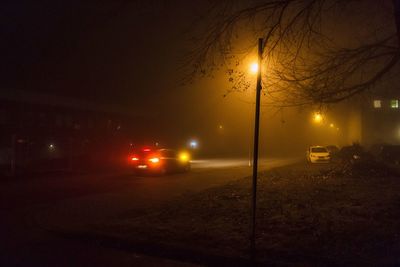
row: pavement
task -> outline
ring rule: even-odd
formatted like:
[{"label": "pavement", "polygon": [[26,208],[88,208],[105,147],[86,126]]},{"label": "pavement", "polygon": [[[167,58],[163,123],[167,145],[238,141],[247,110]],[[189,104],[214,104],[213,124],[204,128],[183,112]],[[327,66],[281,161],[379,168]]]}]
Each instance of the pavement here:
[{"label": "pavement", "polygon": [[[150,177],[137,177],[127,174],[88,175],[59,177],[38,179],[31,181],[20,181],[3,183],[0,188],[1,200],[0,205],[2,222],[1,232],[2,239],[0,259],[0,266],[157,266],[191,266],[191,264],[178,262],[171,260],[143,255],[114,248],[108,248],[91,243],[67,239],[53,234],[57,232],[70,231],[80,227],[123,214],[140,214],[165,203],[183,194],[191,194],[251,175],[251,170],[246,159],[208,159],[193,162],[193,168],[191,172],[164,176]],[[287,165],[298,161],[298,159],[265,159],[260,161],[259,170]]]},{"label": "pavement", "polygon": [[[248,161],[244,159],[212,159],[194,161],[191,172],[161,176],[148,176],[136,177],[132,175],[127,175],[110,178],[123,184],[123,188],[106,193],[86,195],[85,196],[68,199],[43,210],[43,212],[37,214],[37,219],[43,227],[50,229],[57,229],[61,230],[79,228],[79,226],[97,223],[108,218],[126,213],[137,213],[139,216],[144,211],[156,208],[175,198],[185,194],[193,194],[209,188],[218,186],[248,176],[252,175],[252,168],[248,165]],[[260,171],[290,164],[298,161],[298,159],[265,159],[260,161],[259,168]]]}]

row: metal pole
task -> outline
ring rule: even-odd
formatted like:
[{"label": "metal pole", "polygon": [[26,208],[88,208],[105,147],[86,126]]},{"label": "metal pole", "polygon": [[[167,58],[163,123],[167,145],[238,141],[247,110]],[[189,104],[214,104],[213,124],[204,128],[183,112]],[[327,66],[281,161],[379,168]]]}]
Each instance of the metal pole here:
[{"label": "metal pole", "polygon": [[254,138],[253,167],[252,192],[251,215],[251,228],[250,243],[251,255],[254,260],[256,247],[255,241],[256,221],[256,206],[257,180],[258,159],[259,137],[259,130],[260,108],[260,99],[262,87],[261,82],[261,62],[263,50],[263,40],[261,37],[258,42],[258,69],[257,78],[256,93],[255,116]]},{"label": "metal pole", "polygon": [[253,136],[252,125],[253,121],[250,119],[253,117],[253,113],[251,111],[253,108],[251,103],[251,107],[249,108],[250,112],[249,121],[249,133],[248,150],[248,166],[251,167],[252,167],[252,150]]}]

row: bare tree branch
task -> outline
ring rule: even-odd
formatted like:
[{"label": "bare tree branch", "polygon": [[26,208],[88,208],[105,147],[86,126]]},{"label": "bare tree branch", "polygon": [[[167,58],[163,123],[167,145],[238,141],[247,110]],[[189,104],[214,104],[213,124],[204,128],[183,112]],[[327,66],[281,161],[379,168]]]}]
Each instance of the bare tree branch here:
[{"label": "bare tree branch", "polygon": [[[220,1],[209,10],[208,19],[209,25],[193,50],[186,58],[185,66],[189,66],[188,81],[199,75],[206,75],[220,68],[226,68],[228,77],[233,87],[226,93],[246,90],[252,84],[242,65],[243,61],[238,58],[237,48],[244,45],[242,39],[247,39],[250,45],[255,45],[258,36],[263,36],[265,50],[263,64],[264,69],[263,80],[269,104],[277,107],[338,102],[371,89],[389,73],[397,67],[399,62],[399,35],[396,26],[400,20],[397,16],[400,12],[396,8],[390,21],[381,21],[388,16],[383,15],[374,27],[363,25],[350,25],[341,32],[335,29],[335,17],[347,12],[349,21],[352,15],[356,18],[362,18],[363,14],[372,4],[376,8],[383,4],[375,1],[337,0],[257,0],[252,1]],[[394,7],[390,0],[386,0],[384,4]],[[400,8],[397,0],[391,0]],[[346,32],[351,30],[355,31],[353,35]],[[246,54],[250,53],[252,49],[247,49]],[[366,23],[371,23],[366,16]],[[392,22],[391,28],[386,26]]]}]

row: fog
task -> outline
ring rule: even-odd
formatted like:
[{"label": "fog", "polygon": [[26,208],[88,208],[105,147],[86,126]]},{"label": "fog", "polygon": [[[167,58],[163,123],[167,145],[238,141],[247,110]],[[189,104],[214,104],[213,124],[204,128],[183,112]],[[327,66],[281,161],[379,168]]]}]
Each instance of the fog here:
[{"label": "fog", "polygon": [[[225,95],[229,88],[229,84],[222,78],[217,82],[207,78],[186,86],[180,95],[171,95],[169,99],[165,100],[161,116],[163,121],[159,137],[174,145],[185,145],[188,140],[195,139],[199,142],[198,153],[211,156],[233,156],[248,157],[253,148],[255,96],[254,95],[255,87],[240,93],[236,92]],[[261,111],[260,138],[260,156],[295,156],[303,155],[309,145],[341,145],[343,141],[343,129],[338,128],[344,123],[334,116],[334,106],[330,111],[326,111],[324,121],[318,124],[314,122],[312,116],[316,109],[299,107],[279,109],[263,106]],[[329,127],[330,123],[336,123],[334,129]],[[261,101],[265,101],[265,95]]]},{"label": "fog", "polygon": [[[253,145],[255,83],[247,91],[228,93],[232,85],[228,81],[223,69],[215,72],[212,77],[196,78],[193,82],[182,85],[182,57],[192,48],[183,32],[193,20],[196,9],[205,8],[201,1],[186,6],[182,0],[163,6],[155,0],[137,12],[137,6],[129,5],[124,9],[108,13],[103,11],[115,10],[115,4],[94,5],[71,2],[66,9],[58,5],[37,4],[34,8],[20,9],[20,5],[11,1],[5,6],[10,22],[4,32],[7,42],[3,43],[2,90],[20,90],[72,98],[92,103],[123,107],[134,119],[129,126],[135,129],[132,138],[134,142],[157,142],[168,147],[186,147],[189,140],[196,139],[199,143],[198,156],[248,157]],[[315,124],[312,120],[312,113],[318,111],[320,107],[275,109],[263,106],[261,114],[260,141],[260,156],[302,155],[309,145],[346,144],[344,118],[333,106],[323,111],[327,116],[323,123]],[[30,45],[12,45],[30,39]],[[11,34],[15,27],[19,27],[20,32]],[[249,76],[249,83],[255,82],[255,77]],[[268,96],[263,96],[262,103],[266,103]],[[328,126],[335,123],[334,130]],[[40,19],[35,19],[40,12]],[[265,92],[270,88],[262,88]]]}]

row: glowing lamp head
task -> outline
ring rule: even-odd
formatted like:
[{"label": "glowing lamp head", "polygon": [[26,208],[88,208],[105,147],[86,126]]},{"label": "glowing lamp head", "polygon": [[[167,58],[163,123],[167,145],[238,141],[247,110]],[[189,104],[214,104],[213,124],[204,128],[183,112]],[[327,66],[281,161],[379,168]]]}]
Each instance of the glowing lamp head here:
[{"label": "glowing lamp head", "polygon": [[322,115],[318,112],[317,112],[313,114],[313,121],[316,123],[321,123],[323,119]]},{"label": "glowing lamp head", "polygon": [[329,126],[330,128],[334,128],[334,124],[332,122]]},{"label": "glowing lamp head", "polygon": [[258,63],[255,62],[251,64],[250,67],[250,72],[254,74],[258,73],[259,68]]}]

